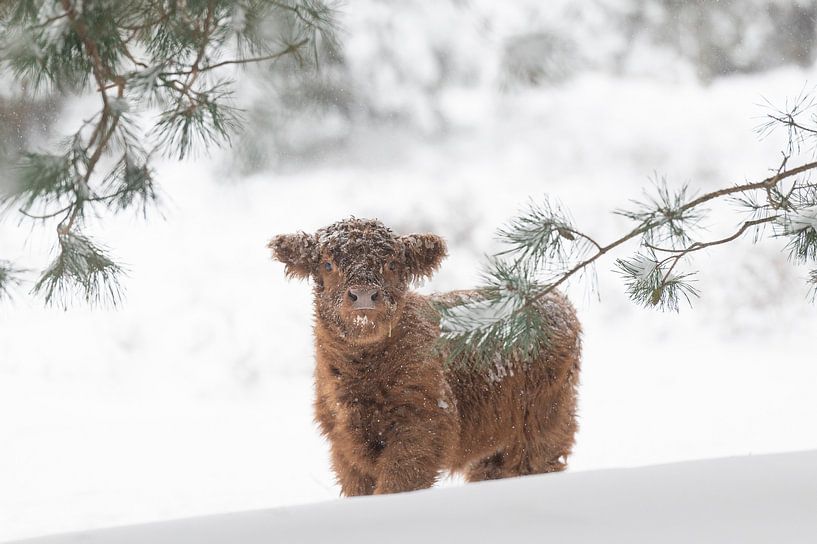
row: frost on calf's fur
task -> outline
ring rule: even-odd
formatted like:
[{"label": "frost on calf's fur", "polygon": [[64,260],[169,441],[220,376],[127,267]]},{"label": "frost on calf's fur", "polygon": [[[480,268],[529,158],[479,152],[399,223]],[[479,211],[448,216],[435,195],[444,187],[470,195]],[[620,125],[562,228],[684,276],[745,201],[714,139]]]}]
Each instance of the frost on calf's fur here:
[{"label": "frost on calf's fur", "polygon": [[373,327],[377,324],[374,322],[369,320],[367,316],[363,315],[359,315],[355,317],[353,322],[360,327],[366,327],[368,326]]}]

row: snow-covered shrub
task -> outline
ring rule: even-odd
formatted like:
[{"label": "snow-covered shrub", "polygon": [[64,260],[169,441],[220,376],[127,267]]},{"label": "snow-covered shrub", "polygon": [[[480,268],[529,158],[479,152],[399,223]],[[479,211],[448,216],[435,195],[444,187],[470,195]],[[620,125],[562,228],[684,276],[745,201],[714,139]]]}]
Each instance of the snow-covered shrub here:
[{"label": "snow-covered shrub", "polygon": [[630,44],[623,54],[637,56],[639,46],[666,48],[691,65],[699,78],[705,81],[732,74],[762,71],[788,64],[810,65],[814,61],[816,1],[812,0],[634,0],[616,9],[624,31],[629,34]]},{"label": "snow-covered shrub", "polygon": [[579,67],[577,63],[577,51],[574,43],[555,32],[539,31],[510,37],[504,43],[501,63],[503,83],[506,88],[512,88],[517,85],[526,86],[535,86],[551,83],[559,83],[571,77]]}]

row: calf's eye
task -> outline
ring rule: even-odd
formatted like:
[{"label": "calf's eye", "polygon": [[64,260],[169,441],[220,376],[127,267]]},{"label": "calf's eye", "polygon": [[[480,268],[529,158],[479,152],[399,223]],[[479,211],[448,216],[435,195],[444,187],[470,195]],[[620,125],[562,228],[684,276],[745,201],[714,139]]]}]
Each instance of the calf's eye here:
[{"label": "calf's eye", "polygon": [[324,269],[329,272],[333,271],[333,267],[332,263],[328,262],[325,262],[324,265]]},{"label": "calf's eye", "polygon": [[397,265],[395,261],[392,261],[388,263],[388,270],[390,271],[394,271],[397,269]]}]

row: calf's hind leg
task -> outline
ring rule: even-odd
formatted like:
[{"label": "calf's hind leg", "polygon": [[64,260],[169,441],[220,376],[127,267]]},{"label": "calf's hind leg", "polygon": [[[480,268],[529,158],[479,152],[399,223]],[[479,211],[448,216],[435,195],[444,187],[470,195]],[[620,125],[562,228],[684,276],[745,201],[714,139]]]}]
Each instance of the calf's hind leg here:
[{"label": "calf's hind leg", "polygon": [[465,477],[468,482],[472,482],[505,478],[509,476],[506,469],[504,460],[505,454],[503,449],[490,455],[471,464],[466,470]]},{"label": "calf's hind leg", "polygon": [[468,467],[465,476],[467,481],[472,482],[562,471],[567,467],[563,460],[569,452],[554,451],[541,445],[535,445],[528,447],[521,445],[515,445],[500,450],[474,463]]}]

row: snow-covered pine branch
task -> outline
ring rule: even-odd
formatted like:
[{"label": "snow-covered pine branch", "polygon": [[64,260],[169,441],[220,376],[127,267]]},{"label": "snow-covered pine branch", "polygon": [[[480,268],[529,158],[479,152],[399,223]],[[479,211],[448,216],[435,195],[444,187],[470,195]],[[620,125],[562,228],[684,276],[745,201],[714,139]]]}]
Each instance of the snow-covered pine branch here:
[{"label": "snow-covered pine branch", "polygon": [[[468,360],[478,364],[487,364],[511,353],[527,353],[547,345],[548,337],[557,332],[536,311],[536,304],[571,279],[593,268],[597,260],[634,239],[640,243],[633,257],[616,259],[615,267],[623,277],[629,297],[639,305],[678,312],[682,301],[690,305],[700,293],[693,285],[695,271],[680,271],[693,253],[717,246],[726,245],[751,232],[756,243],[762,239],[767,225],[772,227],[774,237],[786,237],[790,260],[798,264],[817,264],[817,186],[809,182],[808,174],[817,167],[817,161],[805,161],[798,167],[788,167],[792,157],[810,140],[817,142],[817,119],[801,120],[802,110],[813,101],[802,94],[793,104],[794,111],[773,110],[759,131],[763,136],[781,127],[788,133],[788,143],[781,162],[768,177],[756,182],[732,185],[697,196],[692,195],[687,184],[674,191],[664,177],[655,182],[655,191],[634,202],[632,208],[612,212],[636,222],[634,228],[606,244],[574,227],[567,211],[546,196],[539,204],[533,202],[497,234],[508,247],[492,257],[481,288],[453,304],[439,304],[443,352],[457,356],[468,352]],[[751,219],[742,221],[728,236],[706,240],[701,225],[707,214],[706,205],[717,201],[731,202],[738,213],[749,213]],[[817,269],[808,276],[813,299],[817,297]]]},{"label": "snow-covered pine branch", "polygon": [[447,357],[453,359],[462,354],[470,354],[462,360],[477,366],[492,364],[500,354],[508,356],[512,352],[536,355],[543,345],[543,332],[548,328],[534,302],[542,287],[534,275],[536,271],[528,262],[513,264],[497,259],[491,261],[483,274],[483,285],[479,290],[463,293],[452,300],[441,300],[435,305],[441,316],[440,326]]}]

